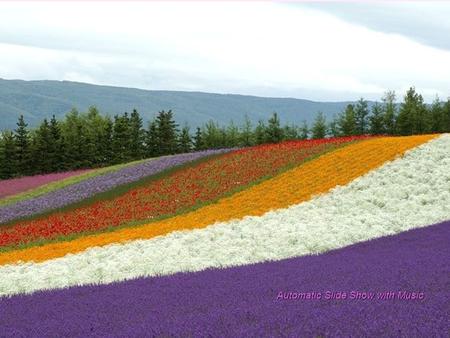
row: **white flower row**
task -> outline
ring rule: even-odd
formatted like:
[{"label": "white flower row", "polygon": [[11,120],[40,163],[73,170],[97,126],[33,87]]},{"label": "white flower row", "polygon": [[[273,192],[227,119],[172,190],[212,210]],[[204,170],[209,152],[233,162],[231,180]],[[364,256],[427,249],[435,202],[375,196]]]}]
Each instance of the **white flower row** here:
[{"label": "white flower row", "polygon": [[107,283],[142,276],[166,275],[182,271],[197,271],[212,267],[233,266],[319,253],[382,236],[388,235],[450,219],[450,135],[444,135],[410,151],[403,157],[390,162],[342,187],[337,187],[330,192],[303,203],[284,209],[269,212],[259,217],[247,217],[241,220],[218,223],[203,229],[176,232],[149,240],[137,240],[126,244],[92,248],[84,252],[40,263],[27,263],[0,267],[0,295],[32,292],[37,290],[95,283]]}]

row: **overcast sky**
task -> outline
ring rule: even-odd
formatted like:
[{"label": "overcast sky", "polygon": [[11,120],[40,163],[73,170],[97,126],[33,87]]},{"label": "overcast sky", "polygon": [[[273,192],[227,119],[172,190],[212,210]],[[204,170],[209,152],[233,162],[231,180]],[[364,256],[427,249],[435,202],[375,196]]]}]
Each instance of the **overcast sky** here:
[{"label": "overcast sky", "polygon": [[429,102],[438,94],[442,99],[450,95],[450,3],[441,2],[353,3],[231,2],[105,2],[0,2],[0,78],[33,80],[38,79],[66,80],[150,89],[187,90],[267,96],[305,98],[324,101],[351,100],[363,97],[378,100],[387,89],[393,89],[402,95],[409,86],[415,86]]}]

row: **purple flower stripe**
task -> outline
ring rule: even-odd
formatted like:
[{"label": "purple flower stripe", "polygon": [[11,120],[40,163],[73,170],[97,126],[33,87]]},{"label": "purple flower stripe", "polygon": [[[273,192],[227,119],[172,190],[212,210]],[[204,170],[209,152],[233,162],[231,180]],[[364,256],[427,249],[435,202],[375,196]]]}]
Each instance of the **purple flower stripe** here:
[{"label": "purple flower stripe", "polygon": [[4,223],[19,218],[33,215],[41,212],[59,208],[90,197],[94,195],[111,189],[119,185],[133,182],[148,176],[153,175],[175,166],[179,165],[205,157],[209,155],[224,153],[230,151],[230,149],[220,149],[218,150],[210,150],[162,157],[144,162],[131,167],[127,167],[118,171],[95,177],[90,178],[81,182],[77,183],[32,199],[21,201],[17,203],[0,207],[0,223]]},{"label": "purple flower stripe", "polygon": [[[449,312],[448,301],[450,266],[450,221],[440,224],[358,244],[323,254],[233,268],[208,270],[195,273],[181,273],[170,276],[140,279],[107,285],[76,287],[0,299],[0,320],[3,336],[73,337],[136,337],[140,336],[177,337],[415,337],[447,337]],[[378,293],[393,292],[395,298],[378,299]],[[337,292],[347,292],[347,299],[336,299]],[[299,294],[309,292],[311,299],[299,299]],[[364,292],[373,292],[376,296],[372,299],[362,296]],[[322,294],[321,300],[311,298],[313,292]],[[325,300],[327,292],[334,297]]]},{"label": "purple flower stripe", "polygon": [[82,174],[92,170],[93,169],[85,169],[83,170],[79,170],[59,173],[40,175],[30,176],[12,179],[4,180],[0,180],[0,198],[12,195],[26,191],[49,183],[67,178],[73,176]]}]

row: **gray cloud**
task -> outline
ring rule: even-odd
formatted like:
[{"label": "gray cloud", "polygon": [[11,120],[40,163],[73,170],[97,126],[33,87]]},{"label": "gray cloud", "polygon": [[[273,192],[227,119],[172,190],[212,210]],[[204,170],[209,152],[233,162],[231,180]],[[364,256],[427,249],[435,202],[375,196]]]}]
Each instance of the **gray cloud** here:
[{"label": "gray cloud", "polygon": [[391,33],[400,34],[423,44],[442,49],[450,50],[450,2],[435,2],[431,1],[415,2],[394,2],[368,3],[358,3],[354,2],[348,3],[305,3],[301,5],[327,12],[347,21],[368,27],[368,28],[387,33]]}]

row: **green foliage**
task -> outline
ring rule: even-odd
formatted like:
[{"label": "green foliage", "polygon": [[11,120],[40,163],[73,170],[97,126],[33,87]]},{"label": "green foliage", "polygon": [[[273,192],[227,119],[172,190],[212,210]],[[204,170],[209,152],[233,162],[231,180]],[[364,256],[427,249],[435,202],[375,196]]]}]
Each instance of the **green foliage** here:
[{"label": "green foliage", "polygon": [[157,138],[158,150],[159,154],[175,154],[177,151],[177,140],[178,126],[175,122],[173,118],[173,114],[171,110],[166,111],[162,110],[158,114],[156,118]]},{"label": "green foliage", "polygon": [[401,135],[407,135],[420,134],[424,133],[428,131],[427,110],[423,100],[422,96],[416,92],[414,87],[411,87],[407,92],[404,98],[404,101],[401,105],[397,120],[397,132]]},{"label": "green foliage", "polygon": [[182,129],[179,137],[178,146],[178,151],[181,153],[186,153],[191,151],[192,149],[192,140],[190,134],[189,126],[185,125]]},{"label": "green foliage", "polygon": [[370,117],[369,118],[369,128],[370,134],[375,135],[380,135],[385,133],[384,118],[385,116],[383,111],[383,107],[377,102],[373,105],[372,109],[372,113]]},{"label": "green foliage", "polygon": [[1,133],[0,142],[0,179],[6,179],[14,177],[17,171],[14,160],[15,156],[15,145],[13,133],[9,131],[5,131]]},{"label": "green foliage", "polygon": [[327,134],[327,128],[326,119],[321,111],[316,116],[312,129],[312,138],[315,139],[325,138]]},{"label": "green foliage", "polygon": [[304,140],[308,139],[309,135],[309,129],[306,121],[305,120],[302,122],[302,126],[300,127],[300,131],[299,138],[303,140]]},{"label": "green foliage", "polygon": [[280,120],[277,113],[275,112],[274,112],[271,117],[268,121],[268,125],[266,129],[265,128],[266,136],[266,142],[269,143],[277,143],[283,140],[283,130],[280,126]]},{"label": "green foliage", "polygon": [[355,130],[357,135],[363,135],[367,133],[368,131],[368,117],[369,115],[368,102],[362,98],[357,102],[357,103],[354,110],[355,122]]},{"label": "green foliage", "polygon": [[397,109],[395,104],[396,96],[394,91],[387,91],[382,99],[383,103],[383,108],[384,116],[383,120],[384,128],[385,132],[389,135],[394,135],[396,132]]},{"label": "green foliage", "polygon": [[442,102],[437,98],[430,107],[425,104],[421,95],[417,93],[414,88],[409,88],[398,111],[395,92],[389,91],[383,95],[382,104],[376,103],[369,108],[368,102],[361,98],[356,105],[348,104],[345,109],[328,124],[323,113],[318,113],[310,129],[305,119],[300,127],[292,123],[281,126],[279,115],[275,112],[267,121],[261,120],[253,127],[250,117],[245,116],[244,123],[240,126],[231,121],[226,125],[221,125],[216,121],[211,120],[196,129],[195,135],[191,136],[187,123],[180,131],[171,110],[159,112],[153,120],[149,121],[147,128],[143,128],[143,121],[136,108],[129,114],[115,115],[113,119],[103,115],[94,107],[89,107],[87,112],[81,113],[74,109],[67,113],[64,119],[58,120],[53,116],[50,121],[44,119],[38,128],[30,130],[23,116],[19,117],[15,131],[4,131],[0,137],[0,178],[4,179],[24,175],[37,174],[85,168],[103,167],[145,158],[206,149],[232,147],[244,147],[287,140],[357,135],[369,133],[373,134],[406,135],[426,133],[450,132],[450,97],[446,102]]},{"label": "green foliage", "polygon": [[23,115],[21,115],[18,120],[17,125],[14,136],[15,146],[15,158],[17,174],[20,175],[27,175],[31,173],[30,169],[31,167],[30,137],[27,127],[28,126],[24,119]]},{"label": "green foliage", "polygon": [[344,136],[351,136],[356,134],[356,118],[355,114],[354,107],[351,103],[346,107],[345,111],[340,114],[337,121],[337,128],[339,135]]}]

